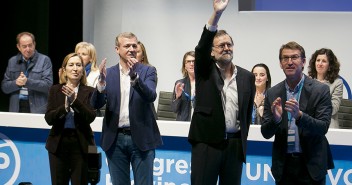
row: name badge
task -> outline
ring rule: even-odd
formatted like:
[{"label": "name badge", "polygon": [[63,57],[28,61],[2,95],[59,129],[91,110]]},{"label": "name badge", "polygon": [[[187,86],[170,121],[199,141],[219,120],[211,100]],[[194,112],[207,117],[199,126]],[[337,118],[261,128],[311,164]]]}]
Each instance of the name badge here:
[{"label": "name badge", "polygon": [[288,145],[295,145],[295,130],[291,129],[289,129],[288,132],[288,140],[287,138]]}]

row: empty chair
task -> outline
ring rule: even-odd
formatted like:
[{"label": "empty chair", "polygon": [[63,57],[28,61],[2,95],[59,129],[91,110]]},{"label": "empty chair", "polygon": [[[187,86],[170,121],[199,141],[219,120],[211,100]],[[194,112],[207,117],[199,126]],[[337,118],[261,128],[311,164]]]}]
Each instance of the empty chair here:
[{"label": "empty chair", "polygon": [[340,128],[352,128],[352,100],[346,99],[342,99],[338,113],[338,121]]},{"label": "empty chair", "polygon": [[171,120],[175,121],[176,119],[176,113],[173,112],[171,108],[172,96],[172,92],[160,91],[159,94],[158,106],[157,111],[158,120]]}]

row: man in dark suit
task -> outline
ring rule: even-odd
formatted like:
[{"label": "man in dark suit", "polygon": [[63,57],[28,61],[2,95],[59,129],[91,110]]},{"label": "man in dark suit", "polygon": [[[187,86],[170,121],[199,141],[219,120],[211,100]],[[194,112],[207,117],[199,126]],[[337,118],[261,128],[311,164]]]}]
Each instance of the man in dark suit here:
[{"label": "man in dark suit", "polygon": [[191,170],[191,185],[215,185],[219,179],[219,185],[241,185],[241,180],[243,163],[246,157],[246,145],[255,93],[254,75],[250,72],[238,66],[233,64],[233,39],[223,30],[217,31],[217,24],[223,11],[227,8],[228,0],[213,0],[214,11],[203,31],[201,38],[195,50],[195,57],[196,99],[195,108],[190,127],[188,139],[192,145]]},{"label": "man in dark suit", "polygon": [[280,66],[283,70],[286,76],[285,80],[268,90],[267,95],[265,99],[264,112],[261,130],[263,136],[268,139],[275,135],[272,154],[272,167],[271,169],[277,185],[325,185],[327,170],[334,167],[332,157],[327,139],[325,135],[328,131],[332,110],[330,95],[328,86],[310,78],[303,74],[303,71],[306,60],[304,48],[295,42],[290,42],[281,46],[280,53]]},{"label": "man in dark suit", "polygon": [[134,33],[126,32],[118,35],[115,40],[116,52],[120,58],[120,62],[116,65],[111,67],[106,70],[105,65],[106,61],[105,59],[99,67],[101,73],[99,82],[97,86],[97,90],[93,96],[92,101],[95,108],[100,108],[106,104],[106,109],[103,121],[101,145],[106,154],[112,183],[115,185],[125,185],[131,183],[130,176],[130,165],[132,165],[135,184],[153,185],[153,164],[155,156],[155,148],[162,144],[160,133],[151,106],[156,98],[156,82],[157,76],[155,67],[140,64],[136,58],[138,40]]}]

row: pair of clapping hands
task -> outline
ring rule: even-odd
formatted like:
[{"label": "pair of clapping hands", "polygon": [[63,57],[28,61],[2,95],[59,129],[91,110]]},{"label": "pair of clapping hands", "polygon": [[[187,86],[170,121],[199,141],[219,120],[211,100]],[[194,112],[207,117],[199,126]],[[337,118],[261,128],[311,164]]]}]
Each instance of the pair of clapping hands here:
[{"label": "pair of clapping hands", "polygon": [[66,94],[67,99],[70,104],[76,99],[77,95],[74,90],[74,88],[73,84],[65,84],[67,85],[63,85],[61,91],[62,91],[65,96]]},{"label": "pair of clapping hands", "polygon": [[291,97],[285,102],[285,104],[284,109],[282,106],[281,97],[277,97],[273,102],[271,106],[271,110],[274,116],[275,121],[278,123],[281,119],[282,113],[283,113],[283,109],[290,113],[292,115],[290,116],[296,119],[294,120],[299,120],[302,116],[303,115],[302,111],[300,111],[299,107],[299,103],[295,98]]}]

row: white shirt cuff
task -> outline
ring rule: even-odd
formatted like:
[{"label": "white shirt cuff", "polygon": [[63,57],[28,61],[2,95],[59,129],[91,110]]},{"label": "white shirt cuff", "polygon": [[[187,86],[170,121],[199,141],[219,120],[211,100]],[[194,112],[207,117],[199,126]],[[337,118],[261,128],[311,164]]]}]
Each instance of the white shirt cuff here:
[{"label": "white shirt cuff", "polygon": [[206,29],[212,32],[218,31],[217,30],[218,26],[217,25],[215,26],[207,24],[206,25]]}]

